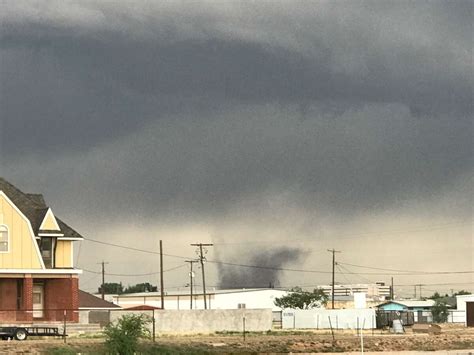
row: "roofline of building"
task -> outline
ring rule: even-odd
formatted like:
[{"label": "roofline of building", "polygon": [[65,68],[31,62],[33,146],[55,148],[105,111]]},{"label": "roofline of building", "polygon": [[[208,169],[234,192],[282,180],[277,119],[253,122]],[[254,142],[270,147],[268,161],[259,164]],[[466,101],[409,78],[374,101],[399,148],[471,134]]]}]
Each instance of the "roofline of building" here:
[{"label": "roofline of building", "polygon": [[[280,289],[272,288],[261,288],[256,289],[234,289],[218,290],[206,291],[206,295],[226,294],[246,292],[271,291],[289,292],[290,291]],[[158,298],[162,294],[158,291],[159,292],[144,292],[132,293],[112,294],[108,294],[109,296],[116,297],[146,297],[157,296]],[[175,293],[171,292],[165,292],[165,296],[186,296],[190,294],[190,292]],[[203,295],[203,292],[193,292],[193,296],[199,296]]]},{"label": "roofline of building", "polygon": [[79,269],[0,269],[0,274],[82,274],[83,271]]}]

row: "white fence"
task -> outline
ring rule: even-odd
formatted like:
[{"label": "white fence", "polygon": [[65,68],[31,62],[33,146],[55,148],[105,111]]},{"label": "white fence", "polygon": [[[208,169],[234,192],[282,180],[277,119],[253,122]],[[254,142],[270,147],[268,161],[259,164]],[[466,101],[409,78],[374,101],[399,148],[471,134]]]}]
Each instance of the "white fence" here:
[{"label": "white fence", "polygon": [[328,329],[332,327],[334,329],[376,329],[376,313],[374,309],[339,309],[335,310],[319,309],[305,310],[287,309],[282,312],[282,329],[302,329],[306,328],[317,329]]},{"label": "white fence", "polygon": [[128,314],[144,314],[155,318],[155,333],[211,333],[219,331],[243,331],[244,327],[246,331],[267,331],[272,329],[272,309],[233,309],[231,310],[156,310],[155,312],[147,311],[136,311],[118,310],[110,311],[110,321],[114,322],[122,316]]},{"label": "white fence", "polygon": [[466,311],[462,310],[449,310],[449,313],[447,321],[449,323],[461,323],[465,324],[466,320]]}]

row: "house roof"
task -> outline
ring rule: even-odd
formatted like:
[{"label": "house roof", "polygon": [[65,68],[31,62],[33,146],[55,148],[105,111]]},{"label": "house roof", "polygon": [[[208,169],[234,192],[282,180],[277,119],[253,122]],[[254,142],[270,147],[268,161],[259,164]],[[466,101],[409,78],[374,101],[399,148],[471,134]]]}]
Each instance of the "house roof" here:
[{"label": "house roof", "polygon": [[79,308],[82,309],[113,309],[122,308],[110,302],[104,300],[84,291],[80,290],[79,291]]},{"label": "house roof", "polygon": [[[288,292],[280,289],[268,288],[253,288],[251,289],[226,289],[213,290],[211,289],[205,291],[207,295],[225,294],[238,293],[257,292],[266,291],[273,291],[280,292],[283,294]],[[113,295],[121,298],[126,297],[160,297],[161,293],[159,292],[142,292],[136,293]],[[190,293],[189,289],[185,289],[187,290],[169,291],[165,292],[165,296],[172,296],[189,295]],[[198,296],[203,295],[203,293],[197,290],[193,295]]]},{"label": "house roof", "polygon": [[408,308],[427,307],[432,307],[436,301],[432,300],[424,300],[426,301],[420,300],[397,300],[395,301],[391,301],[385,302],[377,306],[378,307],[392,303],[397,304],[404,306]]},{"label": "house roof", "polygon": [[472,298],[474,297],[474,294],[469,294],[465,295],[457,295],[454,297],[462,299],[463,298],[469,298],[467,299]]},{"label": "house roof", "polygon": [[[6,195],[25,216],[30,221],[34,234],[37,235],[40,230],[40,226],[49,208],[46,204],[43,195],[39,194],[24,193],[0,176],[0,191],[3,191]],[[56,217],[57,222],[64,237],[71,238],[84,239],[81,235],[61,220]],[[46,230],[41,232],[47,232]],[[56,233],[59,231],[53,231]]]},{"label": "house roof", "polygon": [[446,303],[449,307],[456,307],[456,297],[450,296],[446,297],[442,297],[437,300],[442,302]]},{"label": "house roof", "polygon": [[123,309],[130,310],[137,310],[141,311],[146,310],[161,310],[161,308],[160,307],[156,307],[149,305],[137,305],[139,306],[128,307]]}]

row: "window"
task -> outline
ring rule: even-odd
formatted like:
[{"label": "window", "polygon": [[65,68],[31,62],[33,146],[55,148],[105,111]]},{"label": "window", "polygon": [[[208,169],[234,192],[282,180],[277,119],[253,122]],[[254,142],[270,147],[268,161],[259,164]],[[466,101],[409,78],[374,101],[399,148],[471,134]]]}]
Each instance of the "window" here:
[{"label": "window", "polygon": [[245,309],[246,308],[246,304],[244,303],[238,303],[237,308],[240,309]]},{"label": "window", "polygon": [[0,225],[0,252],[8,252],[9,250],[9,232],[7,226],[3,225]]},{"label": "window", "polygon": [[41,240],[40,248],[44,263],[47,269],[48,268],[54,268],[54,256],[55,244],[55,240],[54,238],[46,237],[42,237]]}]

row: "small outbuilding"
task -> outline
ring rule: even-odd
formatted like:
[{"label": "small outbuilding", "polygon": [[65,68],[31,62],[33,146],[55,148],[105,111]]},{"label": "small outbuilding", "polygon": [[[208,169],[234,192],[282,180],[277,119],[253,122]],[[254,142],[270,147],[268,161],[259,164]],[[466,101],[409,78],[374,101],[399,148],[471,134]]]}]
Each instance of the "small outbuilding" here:
[{"label": "small outbuilding", "polygon": [[79,290],[78,294],[79,298],[79,323],[86,324],[97,323],[103,326],[109,323],[109,312],[112,311],[121,309],[121,307],[115,304],[101,299],[85,291]]},{"label": "small outbuilding", "polygon": [[474,294],[471,294],[467,295],[457,295],[456,297],[457,311],[464,316],[465,321],[465,325],[469,327],[474,327]]},{"label": "small outbuilding", "polygon": [[377,308],[386,311],[428,311],[432,308],[436,301],[430,300],[424,300],[426,301],[420,300],[392,300],[378,305]]},{"label": "small outbuilding", "polygon": [[407,315],[413,314],[412,315],[413,322],[418,323],[416,322],[427,323],[432,322],[432,318],[431,309],[434,306],[435,302],[434,300],[391,300],[378,305],[377,308],[382,311],[387,312],[392,312],[407,313]]}]

